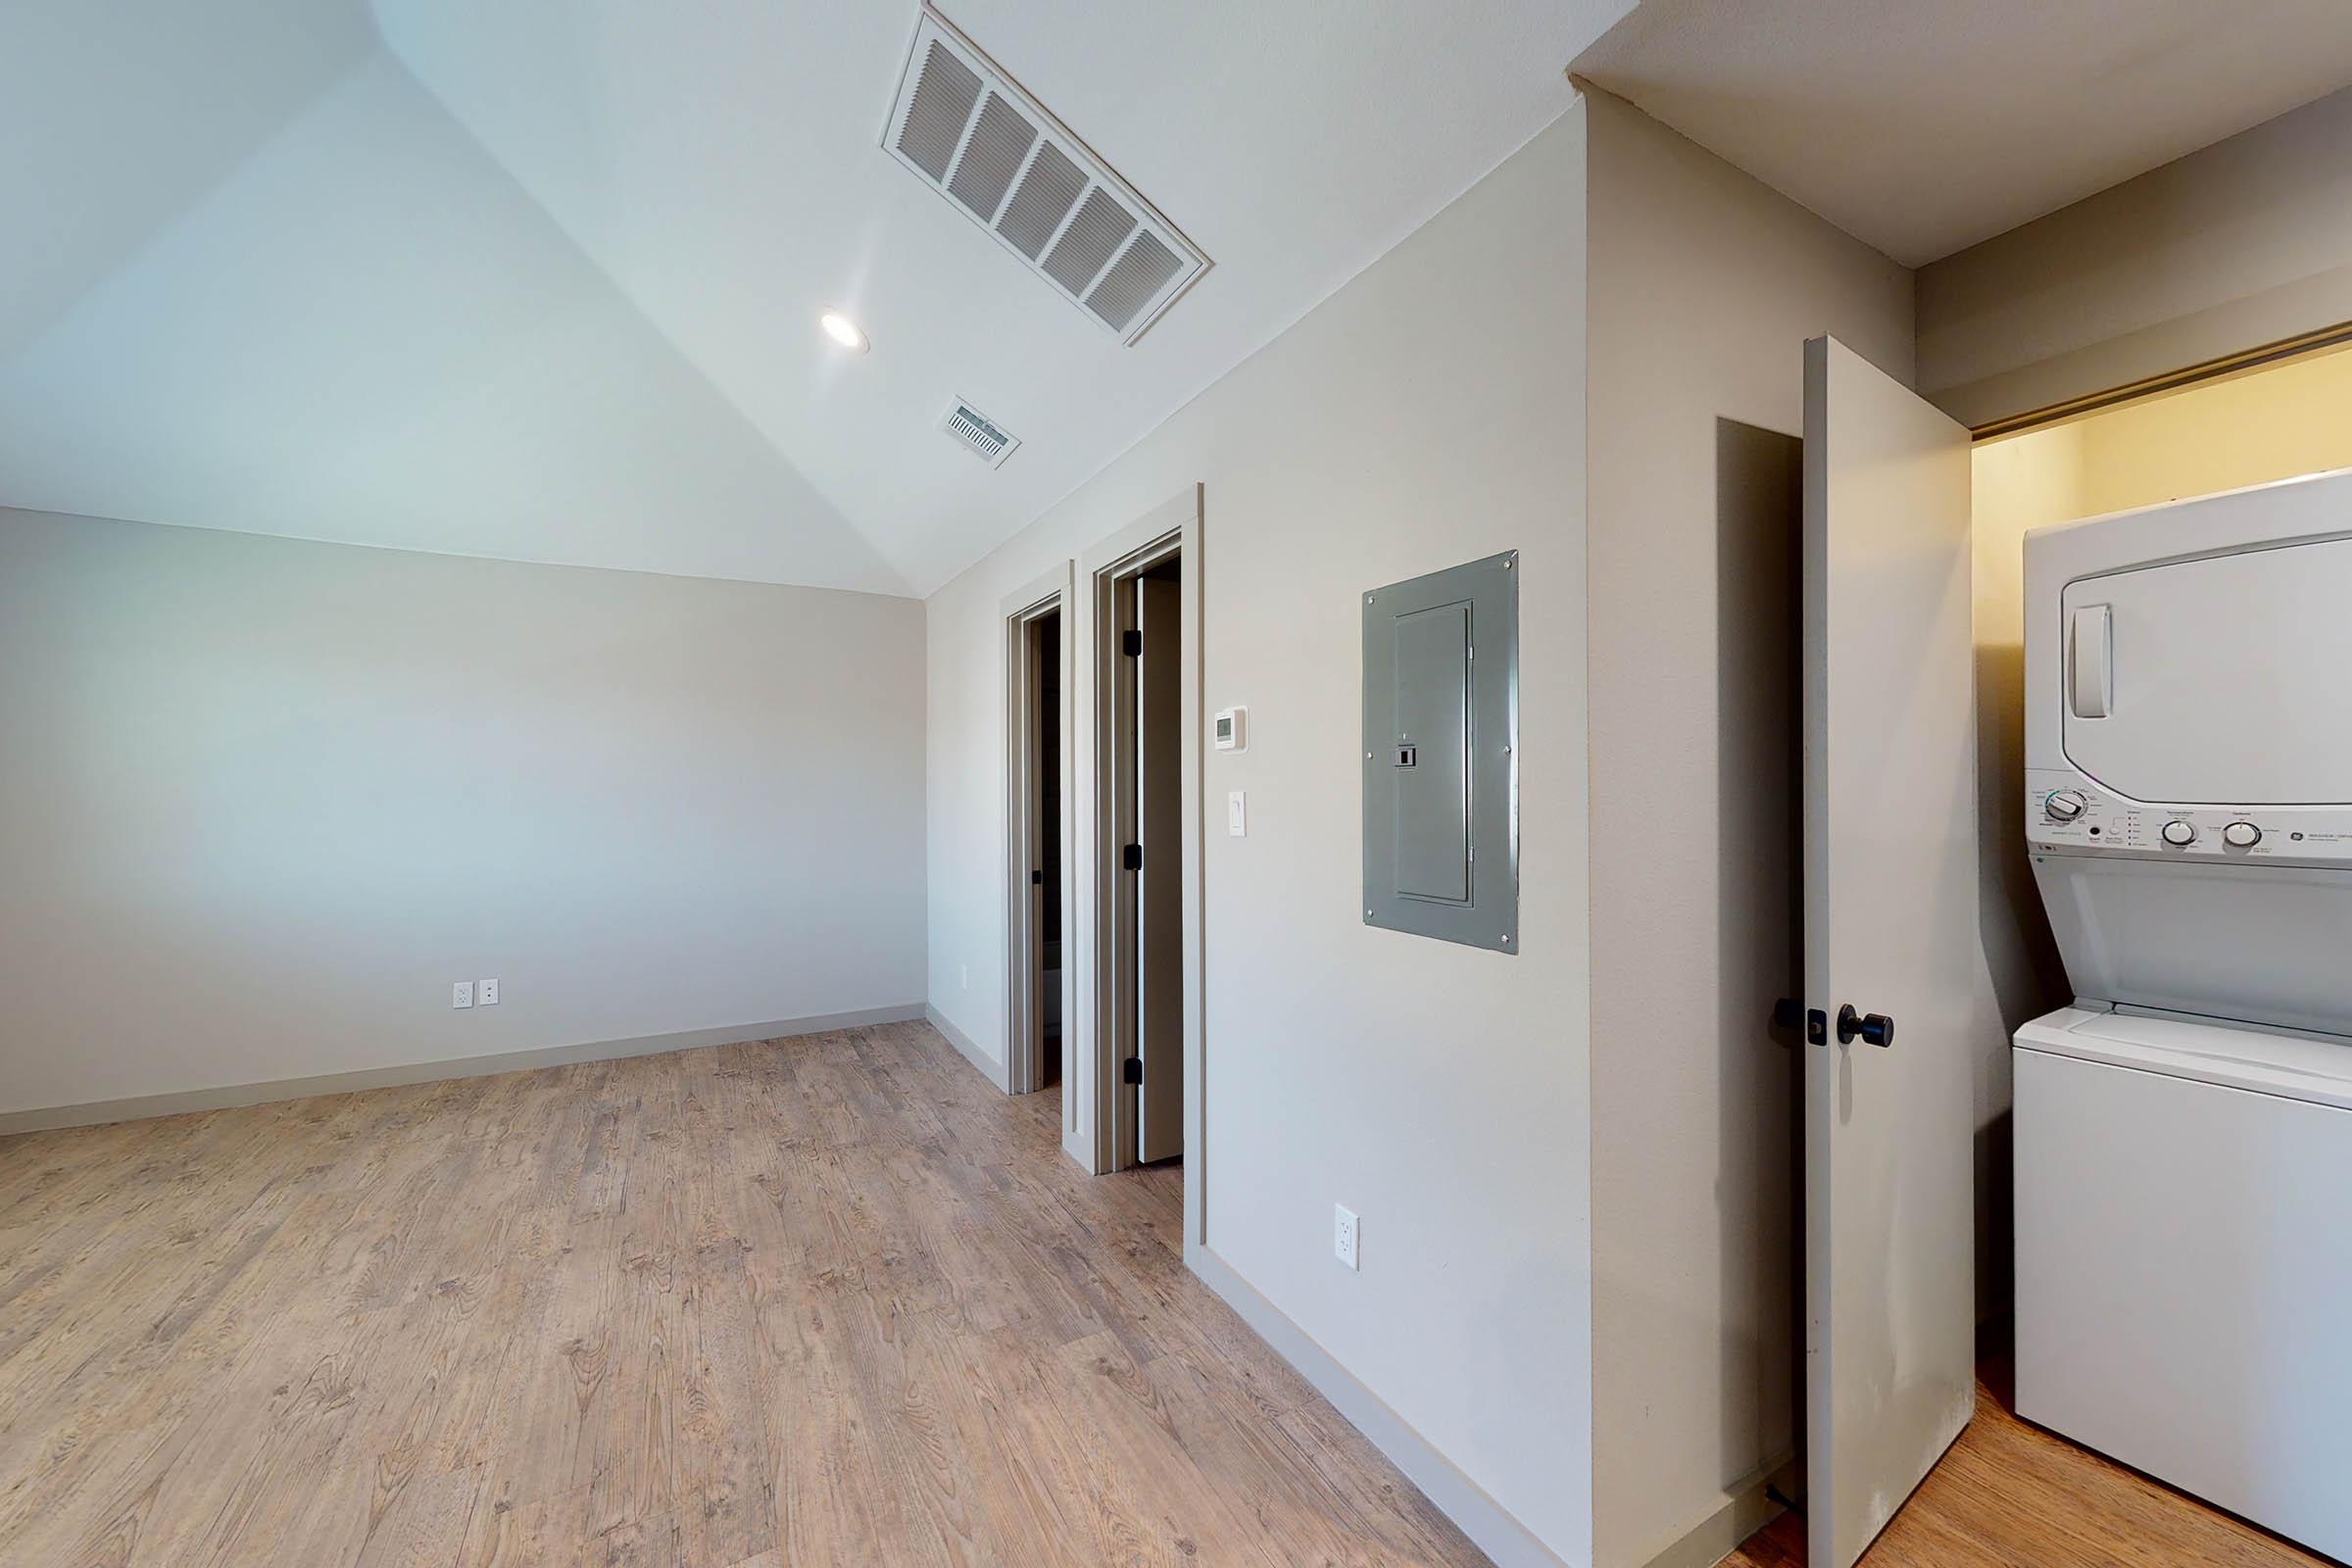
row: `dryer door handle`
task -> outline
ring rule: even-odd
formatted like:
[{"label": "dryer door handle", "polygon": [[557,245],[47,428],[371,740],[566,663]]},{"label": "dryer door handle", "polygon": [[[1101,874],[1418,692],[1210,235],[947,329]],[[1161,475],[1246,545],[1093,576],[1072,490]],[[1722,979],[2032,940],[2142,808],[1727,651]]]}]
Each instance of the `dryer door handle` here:
[{"label": "dryer door handle", "polygon": [[2077,608],[2072,616],[2069,656],[2070,710],[2075,717],[2089,719],[2110,717],[2113,697],[2111,607],[2105,604]]}]

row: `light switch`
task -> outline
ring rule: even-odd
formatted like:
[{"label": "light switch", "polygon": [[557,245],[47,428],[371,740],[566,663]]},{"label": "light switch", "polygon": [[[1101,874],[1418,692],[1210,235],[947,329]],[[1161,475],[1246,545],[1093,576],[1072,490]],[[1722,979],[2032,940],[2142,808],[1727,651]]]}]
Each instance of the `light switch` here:
[{"label": "light switch", "polygon": [[1231,791],[1228,797],[1228,827],[1229,835],[1237,838],[1246,836],[1246,794],[1242,791]]}]

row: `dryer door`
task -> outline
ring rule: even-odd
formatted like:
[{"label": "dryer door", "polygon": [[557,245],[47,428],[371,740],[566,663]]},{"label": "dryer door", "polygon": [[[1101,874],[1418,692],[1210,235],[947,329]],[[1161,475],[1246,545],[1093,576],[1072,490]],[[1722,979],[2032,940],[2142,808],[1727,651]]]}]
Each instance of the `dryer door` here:
[{"label": "dryer door", "polygon": [[2138,802],[2241,806],[2352,803],[2352,538],[2230,552],[2079,579],[2063,589],[2064,744],[2068,760],[2105,788]]}]

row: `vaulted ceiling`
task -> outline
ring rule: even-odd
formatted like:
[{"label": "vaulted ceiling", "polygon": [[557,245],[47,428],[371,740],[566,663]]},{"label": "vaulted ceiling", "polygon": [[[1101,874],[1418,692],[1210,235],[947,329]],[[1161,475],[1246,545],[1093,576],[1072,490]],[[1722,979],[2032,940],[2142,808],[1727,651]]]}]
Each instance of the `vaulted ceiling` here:
[{"label": "vaulted ceiling", "polygon": [[[1452,199],[1568,105],[1562,67],[1623,13],[1629,0],[1397,0],[1346,10],[1227,0],[1151,6],[962,0],[948,15],[1205,251],[1215,267],[1139,344],[1124,347],[881,149],[881,135],[917,18],[914,0],[852,5],[806,0],[20,0],[0,10],[0,146],[34,153],[0,163],[0,505],[458,553],[920,595],[988,552]],[[993,471],[935,429],[951,399],[966,397],[1025,442]],[[871,353],[841,352],[815,326],[837,305],[868,327]]]},{"label": "vaulted ceiling", "polygon": [[[915,594],[930,592],[1045,510],[1451,200],[1567,106],[1576,66],[1902,262],[1937,257],[2352,80],[2343,0],[2156,1],[2011,0],[1894,10],[1856,0],[1393,0],[1349,8],[1226,0],[1109,5],[1081,0],[946,0],[949,17],[1208,254],[1214,267],[1136,346],[1123,346],[880,146],[917,17],[916,0],[10,0],[0,24],[0,505],[464,554]],[[966,398],[1024,441],[993,471],[936,429],[952,399]],[[843,353],[818,334],[817,314],[837,305],[870,329],[871,353]]]}]

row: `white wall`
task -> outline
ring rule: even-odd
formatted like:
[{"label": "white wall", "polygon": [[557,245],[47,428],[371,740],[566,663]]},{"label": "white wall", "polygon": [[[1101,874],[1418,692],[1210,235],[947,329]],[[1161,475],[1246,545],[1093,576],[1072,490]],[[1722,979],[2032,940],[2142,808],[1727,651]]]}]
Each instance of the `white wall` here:
[{"label": "white wall", "polygon": [[[921,750],[922,610],[911,599],[504,563],[0,510],[0,1112],[916,1004],[923,996]],[[498,1007],[452,1010],[450,983],[491,975],[505,983]]]},{"label": "white wall", "polygon": [[1597,92],[1591,97],[1590,446],[1592,963],[1592,1025],[1595,1563],[1639,1566],[1708,1522],[1742,1497],[1752,1511],[1760,1471],[1790,1453],[1796,1366],[1797,1061],[1765,1029],[1771,1003],[1800,985],[1797,549],[1801,520],[1802,342],[1827,330],[1900,379],[1911,375],[1912,274],[1620,100]]},{"label": "white wall", "polygon": [[2352,320],[2352,91],[2348,88],[1932,265],[1919,273],[1919,385],[1955,417],[1975,425]]},{"label": "white wall", "polygon": [[[1204,629],[1204,707],[1250,706],[1250,750],[1207,756],[1205,794],[1218,827],[1205,838],[1205,1247],[1559,1560],[1587,1561],[1590,1510],[1584,645],[1583,117],[1572,112],[1412,236],[1019,536],[928,601],[932,1004],[992,1054],[1004,1051],[1001,597],[1202,481]],[[1360,593],[1382,584],[1515,547],[1522,553],[1523,952],[1514,957],[1365,927],[1360,910]],[[1362,1272],[1332,1259],[1333,1202],[1363,1215]],[[1221,801],[1231,788],[1250,792],[1250,837],[1225,836]]]},{"label": "white wall", "polygon": [[2178,393],[2115,410],[2066,427],[2079,442],[2078,515],[2091,515],[2352,466],[2352,351],[2337,351],[2197,386]]}]

